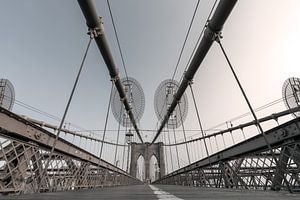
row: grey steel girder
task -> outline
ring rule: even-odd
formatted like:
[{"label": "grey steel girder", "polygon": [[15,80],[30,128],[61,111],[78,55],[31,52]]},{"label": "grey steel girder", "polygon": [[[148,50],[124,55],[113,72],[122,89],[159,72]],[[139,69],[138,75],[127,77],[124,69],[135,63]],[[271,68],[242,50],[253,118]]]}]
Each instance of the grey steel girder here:
[{"label": "grey steel girder", "polygon": [[[191,171],[198,168],[202,168],[207,166],[216,164],[220,162],[225,162],[237,158],[245,156],[248,154],[257,152],[267,150],[267,146],[262,136],[258,135],[247,140],[214,154],[209,157],[211,158],[205,158],[199,161],[192,163],[192,164],[177,170],[163,177],[162,180],[181,174]],[[288,142],[292,142],[300,140],[300,117],[290,121],[286,123],[272,129],[266,131],[266,136],[268,140],[272,147],[276,147],[284,144],[288,144]]]},{"label": "grey steel girder", "polygon": [[[30,142],[38,145],[46,149],[51,149],[55,139],[55,135],[40,127],[9,111],[5,109],[0,107],[0,134],[7,138],[13,138],[13,139],[25,142]],[[131,176],[121,169],[105,161],[86,151],[61,138],[59,138],[56,145],[55,150],[56,151],[78,159],[89,162],[107,169],[129,177]]]}]

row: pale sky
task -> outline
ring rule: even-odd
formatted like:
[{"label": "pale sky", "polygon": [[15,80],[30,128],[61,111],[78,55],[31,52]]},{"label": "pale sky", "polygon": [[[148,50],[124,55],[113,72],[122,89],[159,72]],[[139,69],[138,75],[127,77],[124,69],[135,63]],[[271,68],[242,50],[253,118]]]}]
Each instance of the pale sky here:
[{"label": "pale sky", "polygon": [[[73,0],[64,1],[58,0],[1,0],[0,15],[0,60],[1,78],[8,78],[15,87],[16,99],[61,118],[88,40],[86,22],[77,2]],[[283,82],[290,77],[300,77],[300,61],[299,56],[300,36],[300,0],[259,0],[243,1],[239,0],[225,25],[223,31],[223,44],[251,102],[255,108],[280,98]],[[145,112],[140,122],[140,129],[154,129],[157,122],[153,106],[154,92],[162,80],[171,79],[197,0],[110,0],[129,77],[137,79],[144,90],[146,103]],[[197,73],[193,85],[204,128],[206,129],[249,111],[244,101],[218,45],[214,44]],[[86,129],[103,129],[108,101],[110,86],[108,71],[96,46],[93,42],[80,81],[67,116],[67,120]],[[188,59],[207,17],[213,0],[202,0],[200,4],[175,80],[179,81]],[[125,76],[112,27],[106,0],[98,0],[96,3],[98,14],[103,17],[106,34],[115,59],[120,69],[121,77]],[[199,129],[190,93],[188,91],[189,106],[188,115],[185,124],[185,129]],[[51,123],[58,124],[59,122],[16,105],[12,111]],[[285,110],[282,103],[257,115],[262,116]],[[117,129],[117,124],[111,112],[107,129]],[[107,137],[116,140],[116,132],[109,132]],[[146,140],[150,140],[152,134],[148,133]]]}]

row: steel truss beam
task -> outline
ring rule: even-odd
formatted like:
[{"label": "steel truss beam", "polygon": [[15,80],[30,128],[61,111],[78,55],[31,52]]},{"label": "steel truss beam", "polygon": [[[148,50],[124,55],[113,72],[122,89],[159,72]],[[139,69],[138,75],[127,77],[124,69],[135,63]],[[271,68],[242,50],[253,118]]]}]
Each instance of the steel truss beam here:
[{"label": "steel truss beam", "polygon": [[[38,186],[41,180],[41,175],[44,170],[46,159],[50,157],[48,156],[55,139],[55,135],[40,127],[7,110],[0,108],[0,164],[0,193],[17,192],[25,193],[28,192],[37,192]],[[53,156],[52,156],[40,191],[72,190],[71,189],[103,186],[131,184],[137,184],[141,182],[124,171],[111,164],[80,148],[59,137]]]},{"label": "steel truss beam", "polygon": [[293,191],[299,191],[300,187],[300,117],[285,123],[266,132],[266,136],[272,147],[276,156],[280,159],[277,166],[266,145],[262,136],[258,135],[224,150],[210,156],[210,160],[205,158],[171,173],[156,181],[155,183],[166,184],[172,184],[189,185],[207,187],[244,188],[263,189],[270,189],[274,190],[287,189],[282,177],[285,177],[289,182],[290,186]]}]

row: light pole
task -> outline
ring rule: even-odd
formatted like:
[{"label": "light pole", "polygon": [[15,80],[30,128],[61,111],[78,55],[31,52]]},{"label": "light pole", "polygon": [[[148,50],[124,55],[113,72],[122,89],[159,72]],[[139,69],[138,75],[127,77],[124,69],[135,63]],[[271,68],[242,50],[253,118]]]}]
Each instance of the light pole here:
[{"label": "light pole", "polygon": [[126,142],[128,144],[127,157],[127,163],[126,172],[130,173],[129,172],[129,159],[130,145],[132,141],[131,142],[133,135],[131,131],[131,129],[128,130],[130,131],[125,134]]}]

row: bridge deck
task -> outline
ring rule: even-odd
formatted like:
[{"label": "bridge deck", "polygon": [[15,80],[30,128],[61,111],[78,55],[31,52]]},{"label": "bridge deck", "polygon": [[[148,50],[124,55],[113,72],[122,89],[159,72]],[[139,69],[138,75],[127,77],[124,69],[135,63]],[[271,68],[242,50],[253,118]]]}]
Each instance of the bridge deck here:
[{"label": "bridge deck", "polygon": [[34,194],[28,194],[17,196],[0,196],[0,199],[13,200],[38,200],[55,200],[59,199],[68,200],[79,200],[86,199],[84,200],[105,199],[141,199],[145,200],[150,199],[219,199],[229,200],[233,199],[254,200],[264,200],[289,199],[294,200],[299,199],[299,194],[292,194],[283,192],[263,191],[235,190],[237,189],[217,189],[189,187],[182,186],[164,185],[156,185],[152,186],[144,185],[137,185],[133,186],[112,187],[99,189],[90,189],[73,191],[59,192],[48,193]]}]

